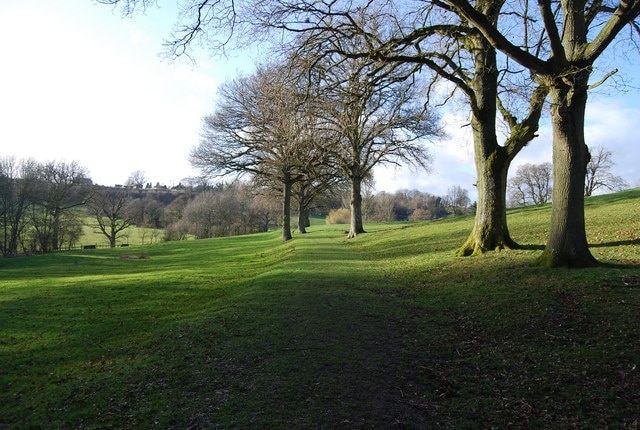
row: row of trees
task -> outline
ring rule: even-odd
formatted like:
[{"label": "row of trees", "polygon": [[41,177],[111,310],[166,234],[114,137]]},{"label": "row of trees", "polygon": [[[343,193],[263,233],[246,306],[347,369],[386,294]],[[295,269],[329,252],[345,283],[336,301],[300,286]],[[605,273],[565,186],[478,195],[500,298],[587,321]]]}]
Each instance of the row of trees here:
[{"label": "row of trees", "polygon": [[394,193],[381,192],[374,194],[365,191],[363,202],[363,214],[365,221],[374,222],[399,221],[415,221],[439,219],[445,217],[471,214],[475,213],[475,203],[472,203],[467,190],[459,186],[452,186],[446,196],[438,196],[427,192],[416,190],[400,190]]},{"label": "row of trees", "polygon": [[[314,66],[328,60],[326,70],[341,66],[350,60],[363,61],[371,66],[371,71],[399,67],[419,72],[432,71],[431,89],[437,89],[447,100],[458,93],[470,106],[477,174],[478,204],[475,226],[468,240],[459,251],[459,255],[471,255],[497,248],[518,246],[509,235],[506,219],[507,171],[512,160],[535,135],[546,98],[550,98],[550,113],[553,130],[553,207],[547,243],[540,262],[545,265],[582,267],[597,264],[587,245],[584,215],[584,194],[586,169],[591,156],[585,143],[584,120],[588,91],[606,80],[616,70],[604,71],[593,84],[589,82],[596,68],[595,63],[627,27],[630,39],[637,35],[640,0],[629,0],[614,4],[598,1],[565,0],[561,1],[542,0],[536,3],[492,0],[434,0],[397,3],[389,0],[275,1],[242,0],[231,2],[208,0],[191,0],[185,5],[182,24],[167,45],[173,55],[186,53],[194,39],[204,34],[213,49],[225,49],[230,41],[265,40],[277,34],[276,45],[290,55],[304,52]],[[112,4],[120,3],[128,14],[147,4],[146,0],[100,0]],[[507,139],[501,145],[495,135],[499,116],[507,127]],[[442,79],[450,85],[435,87]]]},{"label": "row of trees", "polygon": [[[204,139],[191,155],[191,162],[208,175],[247,175],[271,188],[281,190],[283,204],[282,215],[282,240],[291,239],[291,200],[294,193],[299,204],[298,212],[303,216],[318,194],[347,182],[351,190],[351,209],[350,238],[364,231],[362,212],[362,185],[378,163],[405,161],[427,168],[428,158],[423,138],[439,136],[437,117],[416,99],[421,88],[416,81],[405,79],[410,73],[404,68],[373,64],[367,61],[349,61],[338,64],[336,59],[311,64],[305,56],[297,56],[280,65],[271,64],[259,66],[254,74],[237,78],[223,85],[219,90],[217,110],[204,121]],[[298,222],[298,230],[304,231],[304,223]]]},{"label": "row of trees", "polygon": [[[112,248],[127,237],[127,229],[133,226],[164,230],[164,240],[179,240],[188,237],[206,238],[266,231],[271,227],[280,225],[278,197],[272,188],[261,183],[240,183],[210,185],[203,181],[198,186],[169,191],[130,187],[107,187],[93,184],[85,169],[77,163],[53,162],[40,163],[33,160],[18,161],[11,157],[0,160],[0,250],[5,257],[23,253],[48,252],[75,247],[83,236],[83,227],[89,227],[106,237]],[[460,187],[452,187],[447,196],[440,197],[416,190],[373,194],[370,187],[365,191],[362,207],[363,217],[370,221],[386,221],[416,219],[430,219],[473,211],[467,192]],[[326,188],[322,192],[315,190],[313,199],[300,187],[293,187],[292,198],[298,210],[298,230],[302,232],[309,224],[309,215],[321,216],[331,209],[349,205],[351,195],[345,183]]]},{"label": "row of trees", "polygon": [[[166,226],[165,240],[180,240],[190,236],[200,238],[205,238],[262,232],[279,225],[281,218],[277,215],[282,212],[278,202],[280,198],[269,188],[259,187],[254,184],[236,182],[229,184],[220,184],[195,195],[182,209],[182,213],[177,221]],[[418,190],[403,190],[393,193],[381,192],[373,194],[369,188],[363,193],[362,210],[363,219],[370,222],[430,220],[445,217],[473,213],[474,206],[468,196],[468,191],[456,186],[451,188],[446,196],[438,196]],[[304,232],[309,225],[309,216],[323,216],[335,209],[342,210],[350,204],[350,192],[345,186],[318,196],[314,199],[315,205],[305,213],[298,213],[302,206],[298,200],[299,194],[294,193],[293,198],[296,208],[293,212],[298,215],[297,231]],[[349,217],[330,220],[339,223],[350,223],[350,211],[347,210]],[[336,194],[335,191],[340,191],[342,195]]]},{"label": "row of trees", "polygon": [[278,209],[276,201],[270,195],[262,193],[251,185],[239,183],[219,185],[198,193],[183,206],[181,213],[177,220],[167,225],[165,232],[165,240],[182,240],[188,237],[207,238],[245,234],[268,231],[270,227],[277,224],[277,217]]},{"label": "row of trees", "polygon": [[[254,184],[233,183],[210,186],[204,183],[195,190],[167,193],[128,187],[105,187],[92,185],[83,168],[76,163],[39,163],[29,160],[19,163],[10,157],[0,162],[0,210],[3,234],[1,243],[3,255],[14,255],[19,251],[51,251],[75,245],[82,233],[83,206],[94,221],[89,225],[108,238],[110,246],[114,247],[130,226],[164,228],[166,240],[179,240],[189,236],[202,238],[242,234],[264,231],[279,223],[277,197],[269,188]],[[417,190],[403,190],[393,193],[382,192],[374,194],[371,187],[365,187],[362,202],[362,218],[369,222],[436,219],[447,216],[474,213],[475,209],[466,190],[459,186],[450,187],[447,196],[437,196]],[[548,203],[552,195],[552,171],[550,163],[521,165],[509,182],[509,198],[511,206]],[[593,149],[593,156],[588,165],[585,196],[599,189],[617,190],[628,186],[621,178],[613,174],[613,155],[609,150],[599,147]],[[349,189],[342,184],[326,189],[324,193],[316,193],[314,210],[317,216],[333,208],[349,207],[351,199]],[[298,229],[303,231],[308,224],[309,213],[299,212],[306,205],[299,198],[305,195],[294,191],[293,198],[299,210]]]},{"label": "row of trees", "polygon": [[[193,189],[169,192],[159,192],[152,190],[143,190],[137,187],[107,187],[94,185],[89,177],[86,169],[76,162],[69,163],[56,161],[42,163],[31,159],[19,161],[12,157],[0,158],[0,251],[4,257],[25,253],[45,253],[74,247],[82,237],[85,225],[106,236],[111,247],[115,247],[117,241],[123,238],[127,229],[132,225],[151,228],[162,228],[179,223],[185,210],[196,193]],[[195,235],[200,232],[191,230],[186,233]],[[87,223],[87,214],[91,221]]]}]

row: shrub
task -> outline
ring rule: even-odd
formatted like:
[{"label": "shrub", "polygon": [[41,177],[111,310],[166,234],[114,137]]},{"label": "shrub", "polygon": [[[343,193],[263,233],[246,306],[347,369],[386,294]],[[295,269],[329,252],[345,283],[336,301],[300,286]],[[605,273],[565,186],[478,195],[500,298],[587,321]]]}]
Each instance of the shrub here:
[{"label": "shrub", "polygon": [[326,218],[326,224],[349,224],[351,215],[350,209],[344,208],[340,208],[338,209],[334,209],[329,212]]},{"label": "shrub", "polygon": [[426,209],[420,208],[416,208],[409,217],[410,222],[411,221],[416,221],[429,220],[433,217],[430,211]]}]

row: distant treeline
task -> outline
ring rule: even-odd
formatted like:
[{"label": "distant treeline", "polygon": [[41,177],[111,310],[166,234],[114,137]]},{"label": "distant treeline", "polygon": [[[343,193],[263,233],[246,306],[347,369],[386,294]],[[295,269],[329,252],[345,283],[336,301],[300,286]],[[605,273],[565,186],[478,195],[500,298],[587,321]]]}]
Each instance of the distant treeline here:
[{"label": "distant treeline", "polygon": [[[261,232],[280,225],[281,207],[280,196],[267,186],[253,183],[234,182],[211,185],[203,183],[193,186],[180,185],[172,188],[157,186],[121,186],[109,187],[93,184],[85,169],[77,163],[53,162],[42,163],[31,160],[17,162],[12,158],[0,159],[0,250],[3,256],[43,253],[78,247],[83,231],[83,227],[87,225],[104,234],[114,246],[126,228],[132,225],[164,230],[164,240],[180,240],[188,237],[205,238]],[[437,196],[417,190],[404,190],[393,193],[365,191],[363,202],[363,214],[366,222],[420,220],[437,218],[474,212],[467,191],[459,187],[452,187],[447,196]],[[307,227],[309,216],[327,216],[330,212],[349,207],[349,188],[339,184],[317,197],[304,215]],[[331,221],[340,221],[334,212]]]}]

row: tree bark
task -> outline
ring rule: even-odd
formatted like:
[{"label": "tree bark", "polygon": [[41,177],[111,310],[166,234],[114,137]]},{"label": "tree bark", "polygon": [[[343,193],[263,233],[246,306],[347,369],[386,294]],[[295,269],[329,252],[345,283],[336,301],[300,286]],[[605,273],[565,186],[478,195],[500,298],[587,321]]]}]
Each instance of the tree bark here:
[{"label": "tree bark", "polygon": [[115,220],[111,220],[111,228],[110,232],[109,237],[110,248],[116,248],[117,228],[115,224]]},{"label": "tree bark", "polygon": [[554,181],[552,209],[550,227],[546,247],[540,259],[542,265],[550,267],[590,267],[598,264],[590,252],[586,236],[584,210],[584,193],[586,168],[590,158],[589,152],[584,140],[584,120],[587,98],[588,70],[574,74],[571,85],[569,79],[559,78],[555,79],[551,87],[553,140],[553,173]]},{"label": "tree bark", "polygon": [[290,179],[284,179],[283,182],[283,206],[282,221],[283,219],[282,228],[282,240],[285,241],[292,239],[291,224],[291,205],[292,183]]},{"label": "tree bark", "polygon": [[506,196],[507,176],[510,160],[503,148],[496,144],[492,145],[486,144],[490,137],[475,136],[477,134],[484,134],[492,132],[495,140],[495,130],[489,130],[485,125],[477,124],[478,128],[474,125],[475,161],[477,173],[477,185],[478,199],[474,226],[467,240],[457,252],[457,256],[475,256],[491,250],[517,248],[518,244],[511,239],[507,224],[506,209]]},{"label": "tree bark", "polygon": [[306,231],[308,216],[308,212],[305,206],[302,197],[300,200],[298,207],[298,215],[297,226],[298,232],[302,234],[306,234],[308,232]]},{"label": "tree bark", "polygon": [[350,207],[351,211],[350,220],[350,229],[348,234],[348,238],[353,238],[357,236],[357,234],[364,233],[362,213],[362,195],[361,190],[362,182],[362,178],[356,174],[351,177],[351,196]]},{"label": "tree bark", "polygon": [[514,155],[509,156],[507,150],[498,144],[496,133],[497,97],[497,64],[495,51],[482,36],[478,35],[474,39],[473,53],[475,62],[476,72],[471,82],[473,95],[470,99],[472,110],[472,121],[475,163],[476,167],[478,199],[474,227],[467,240],[457,252],[457,256],[474,256],[492,250],[506,248],[514,248],[518,246],[511,238],[507,227],[506,208],[506,196],[507,174],[510,163]]}]

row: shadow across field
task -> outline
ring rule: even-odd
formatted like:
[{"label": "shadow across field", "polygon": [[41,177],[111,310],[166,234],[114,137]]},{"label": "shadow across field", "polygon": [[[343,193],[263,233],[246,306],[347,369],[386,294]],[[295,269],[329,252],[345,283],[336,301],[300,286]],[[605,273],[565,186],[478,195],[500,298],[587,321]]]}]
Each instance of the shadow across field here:
[{"label": "shadow across field", "polygon": [[[452,255],[468,234],[471,219],[414,225],[371,227],[370,232],[348,241],[336,228],[325,227],[281,244],[276,233],[243,238],[163,244],[147,248],[149,259],[122,260],[106,249],[82,258],[69,254],[6,263],[0,276],[0,428],[476,428],[630,428],[640,419],[640,379],[636,365],[640,352],[639,288],[633,271],[616,267],[548,270],[534,265],[539,248],[496,252],[472,258],[456,258]],[[535,242],[528,218],[521,220],[520,234]],[[616,242],[614,233],[602,234],[604,244]]]},{"label": "shadow across field", "polygon": [[597,243],[593,243],[589,244],[589,247],[594,248],[610,247],[625,246],[640,245],[640,238],[636,239],[606,242]]}]

